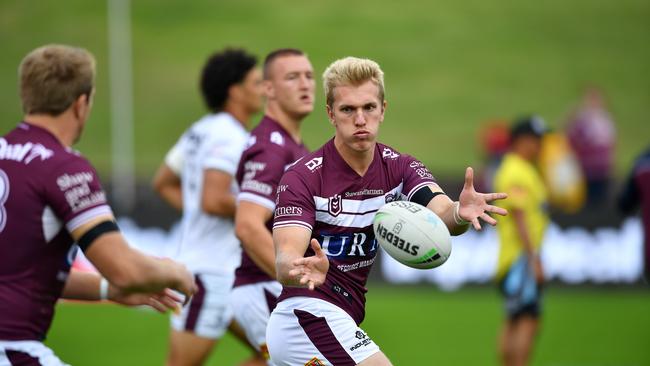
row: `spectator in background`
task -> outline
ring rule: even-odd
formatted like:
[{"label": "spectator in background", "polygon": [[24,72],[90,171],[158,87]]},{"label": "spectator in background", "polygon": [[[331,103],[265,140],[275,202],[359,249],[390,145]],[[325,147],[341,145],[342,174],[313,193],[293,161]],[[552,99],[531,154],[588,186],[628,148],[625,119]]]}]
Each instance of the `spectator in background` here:
[{"label": "spectator in background", "polygon": [[646,281],[650,281],[650,145],[647,150],[638,157],[620,195],[618,200],[619,208],[625,213],[631,213],[641,205],[642,210],[642,217],[644,228],[644,236],[645,240],[644,251],[644,265]]},{"label": "spectator in background", "polygon": [[491,120],[484,124],[479,133],[479,142],[482,151],[484,162],[484,166],[480,173],[480,178],[476,180],[478,191],[493,191],[493,185],[494,175],[500,164],[504,155],[508,151],[510,134],[510,127],[507,121],[501,120]]},{"label": "spectator in background", "polygon": [[583,170],[587,183],[587,205],[602,204],[608,197],[613,164],[616,133],[611,117],[606,108],[603,96],[599,89],[591,87],[586,90],[581,104],[570,117],[567,129],[567,136]]},{"label": "spectator in background", "polygon": [[543,121],[540,117],[528,117],[518,121],[512,126],[510,148],[495,175],[494,189],[508,194],[508,199],[503,201],[503,207],[509,211],[510,215],[497,218],[500,247],[496,277],[506,301],[506,312],[507,316],[499,343],[499,352],[504,366],[527,365],[537,332],[540,313],[541,287],[543,280],[543,271],[539,253],[543,238],[549,219],[545,208],[547,200],[547,191],[536,165],[541,149],[541,142],[545,129]]}]

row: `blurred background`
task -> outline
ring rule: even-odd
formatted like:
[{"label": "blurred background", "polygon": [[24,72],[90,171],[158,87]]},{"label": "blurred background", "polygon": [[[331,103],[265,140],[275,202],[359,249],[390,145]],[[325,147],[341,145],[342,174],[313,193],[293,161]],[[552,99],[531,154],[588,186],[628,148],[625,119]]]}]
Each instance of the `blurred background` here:
[{"label": "blurred background", "polygon": [[[505,126],[518,116],[534,113],[544,118],[562,140],[549,146],[548,185],[559,187],[542,256],[547,268],[545,311],[539,342],[533,358],[533,365],[650,365],[650,293],[642,278],[642,227],[639,217],[626,218],[616,209],[616,199],[636,157],[650,145],[650,4],[649,0],[494,1],[266,1],[260,0],[170,1],[1,0],[0,9],[0,132],[5,135],[22,118],[17,87],[17,65],[32,48],[49,43],[64,43],[88,48],[98,59],[97,89],[94,111],[77,148],[97,167],[119,216],[121,226],[134,245],[162,256],[175,244],[177,214],[162,204],[148,185],[164,154],[186,128],[206,112],[198,90],[198,75],[207,55],[226,46],[243,47],[263,58],[266,53],[279,47],[297,47],[307,52],[318,76],[332,60],[350,55],[375,59],[385,71],[388,109],[379,140],[423,160],[452,198],[460,191],[465,166],[476,167],[479,186],[489,190],[491,172],[503,150]],[[395,364],[496,365],[496,338],[503,315],[501,300],[491,279],[498,246],[497,234],[491,229],[455,238],[452,258],[440,269],[425,272],[407,269],[384,255],[371,278],[367,319],[363,326]],[[47,342],[64,361],[82,365],[162,365],[166,352],[167,318],[141,310],[67,303],[60,305]],[[305,121],[303,133],[307,146],[317,148],[334,134],[325,116],[325,103],[319,78],[316,109]],[[246,357],[247,351],[228,337],[213,355],[209,365],[231,365]],[[603,143],[601,164],[593,169],[584,158],[591,156],[584,130],[594,132]],[[590,108],[594,92],[599,100],[597,117],[585,120],[580,111]],[[569,161],[566,175],[556,175],[553,167]]]}]

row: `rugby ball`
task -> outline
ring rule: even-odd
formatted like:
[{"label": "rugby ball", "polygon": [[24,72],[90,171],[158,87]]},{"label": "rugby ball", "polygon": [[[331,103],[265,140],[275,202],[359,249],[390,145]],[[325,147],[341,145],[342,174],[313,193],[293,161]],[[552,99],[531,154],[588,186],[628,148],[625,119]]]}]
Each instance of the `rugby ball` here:
[{"label": "rugby ball", "polygon": [[401,263],[410,267],[420,269],[428,269],[438,267],[448,259],[451,253],[451,238],[448,228],[436,214],[427,208],[414,202],[404,201],[394,201],[386,204],[379,209],[373,220],[373,227],[376,239],[384,250],[395,259]]}]

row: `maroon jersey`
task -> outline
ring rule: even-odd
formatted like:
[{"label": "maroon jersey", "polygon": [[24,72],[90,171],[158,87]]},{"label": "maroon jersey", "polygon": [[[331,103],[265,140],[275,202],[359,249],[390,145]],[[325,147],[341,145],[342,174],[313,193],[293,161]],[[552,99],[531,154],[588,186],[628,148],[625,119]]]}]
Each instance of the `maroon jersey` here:
[{"label": "maroon jersey", "polygon": [[[242,154],[236,176],[240,189],[238,201],[244,200],[255,203],[274,211],[275,205],[276,190],[282,176],[287,167],[309,152],[304,145],[296,143],[283,127],[268,116],[264,116],[258,126],[252,130],[247,147]],[[258,267],[246,253],[242,250],[242,258],[240,267],[235,272],[236,277],[234,287],[238,286],[272,280],[265,272]],[[273,220],[271,219],[266,223],[268,230],[272,229]]]},{"label": "maroon jersey", "polygon": [[[343,308],[359,325],[365,316],[365,286],[370,269],[375,260],[378,247],[371,224],[377,210],[387,202],[398,200],[410,200],[417,190],[434,182],[434,178],[424,165],[413,157],[401,154],[383,144],[376,144],[373,161],[365,175],[361,177],[344,161],[331,140],[319,150],[303,158],[286,172],[278,188],[277,202],[273,228],[292,226],[301,226],[311,231],[311,237],[317,239],[331,263],[324,284],[311,291],[304,288],[284,287],[278,302],[293,296],[317,297]],[[305,256],[315,255],[309,247]]]},{"label": "maroon jersey", "polygon": [[26,123],[22,123],[0,140],[0,340],[43,340],[53,317],[55,303],[60,296],[77,249],[69,233],[100,214],[112,214],[95,171],[89,163],[77,153],[63,146],[54,135],[43,129]]}]

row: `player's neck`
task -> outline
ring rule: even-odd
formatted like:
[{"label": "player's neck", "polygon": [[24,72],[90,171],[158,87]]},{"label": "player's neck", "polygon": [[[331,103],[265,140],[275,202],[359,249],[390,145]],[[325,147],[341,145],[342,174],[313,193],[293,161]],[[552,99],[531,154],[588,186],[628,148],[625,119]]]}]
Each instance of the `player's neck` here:
[{"label": "player's neck", "polygon": [[61,144],[67,147],[71,147],[75,141],[76,137],[76,130],[70,127],[72,124],[66,111],[64,113],[58,116],[53,116],[41,114],[28,114],[23,117],[23,121],[31,125],[37,126],[46,130],[56,137]]},{"label": "player's neck", "polygon": [[250,120],[252,115],[246,107],[240,104],[230,103],[227,102],[223,110],[224,112],[228,113],[239,122],[246,128],[248,128]]},{"label": "player's neck", "polygon": [[287,113],[273,103],[269,103],[265,110],[265,114],[272,119],[282,126],[285,130],[292,138],[296,143],[301,143],[302,141],[300,130],[301,123],[303,118],[298,118],[291,115]]},{"label": "player's neck", "polygon": [[375,144],[373,144],[372,148],[364,151],[358,151],[351,148],[342,141],[338,140],[335,136],[334,144],[337,151],[341,157],[358,175],[364,177],[373,161],[374,157]]}]

